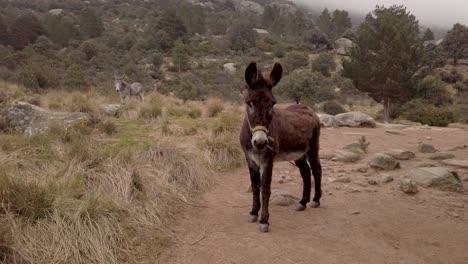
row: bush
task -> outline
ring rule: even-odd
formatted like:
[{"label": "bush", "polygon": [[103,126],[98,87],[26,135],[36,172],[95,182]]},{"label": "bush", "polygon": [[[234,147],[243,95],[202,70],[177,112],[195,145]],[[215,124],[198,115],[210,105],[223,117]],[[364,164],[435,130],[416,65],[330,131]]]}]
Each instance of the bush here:
[{"label": "bush", "polygon": [[160,105],[156,104],[145,104],[139,109],[138,116],[143,119],[151,119],[159,117],[162,113],[162,108]]},{"label": "bush", "polygon": [[320,53],[318,57],[312,62],[312,71],[316,72],[320,72],[323,75],[328,77],[331,76],[331,71],[333,71],[336,67],[336,63],[335,63],[333,55],[329,53],[325,52],[324,53]]},{"label": "bush", "polygon": [[207,102],[207,115],[210,117],[214,117],[216,116],[224,110],[224,106],[222,101],[218,98],[210,98]]},{"label": "bush", "polygon": [[100,123],[98,127],[107,135],[110,135],[108,136],[115,134],[117,131],[117,126],[115,122],[111,120],[107,119]]},{"label": "bush", "polygon": [[189,81],[181,79],[177,79],[172,85],[172,89],[175,93],[177,97],[184,100],[184,101],[189,100],[197,100],[202,99],[202,93],[198,86],[193,84]]},{"label": "bush", "polygon": [[27,88],[35,90],[59,87],[59,77],[54,69],[51,68],[46,62],[41,59],[32,59],[25,65],[21,69],[18,74],[17,79],[18,82]]},{"label": "bush", "polygon": [[323,111],[328,114],[333,115],[335,115],[346,112],[346,111],[337,101],[333,100],[332,101],[328,101],[324,103],[323,107]]},{"label": "bush", "polygon": [[439,107],[427,103],[422,100],[412,100],[404,105],[402,108],[402,114],[401,116],[411,121],[418,122],[432,126],[438,126],[445,127],[452,123],[457,122],[457,119],[453,113],[448,108],[444,107]]},{"label": "bush", "polygon": [[462,92],[466,90],[467,88],[466,84],[463,82],[458,82],[454,84],[453,87],[455,89],[459,92]]},{"label": "bush", "polygon": [[201,117],[202,113],[200,109],[196,108],[193,108],[189,110],[188,115],[189,117],[193,119],[197,119],[197,118]]},{"label": "bush", "polygon": [[285,77],[283,81],[279,83],[279,85],[275,87],[276,92],[281,95],[293,100],[297,103],[300,103],[302,101],[308,101],[312,103],[316,103],[328,100],[334,99],[335,95],[328,80],[322,75],[318,73],[311,72],[310,70],[296,70],[290,74]]},{"label": "bush", "polygon": [[305,52],[296,51],[292,51],[287,54],[284,60],[284,64],[285,66],[284,68],[286,72],[291,72],[296,69],[303,67],[307,67],[309,64],[309,57],[307,53]]},{"label": "bush", "polygon": [[418,92],[418,96],[423,100],[432,104],[436,106],[441,106],[446,105],[452,103],[452,97],[446,88],[446,86],[438,77],[432,76],[428,76],[421,81],[420,81],[417,87]]},{"label": "bush", "polygon": [[444,71],[440,73],[440,76],[443,81],[452,84],[461,81],[463,81],[463,76],[455,69],[450,70],[452,71]]}]

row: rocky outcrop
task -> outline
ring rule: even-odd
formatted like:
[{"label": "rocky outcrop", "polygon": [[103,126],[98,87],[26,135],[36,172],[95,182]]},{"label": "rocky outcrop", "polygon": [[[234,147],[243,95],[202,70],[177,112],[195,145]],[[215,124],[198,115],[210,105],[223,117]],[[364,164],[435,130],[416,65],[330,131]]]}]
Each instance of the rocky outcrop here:
[{"label": "rocky outcrop", "polygon": [[323,127],[337,127],[341,126],[346,127],[361,127],[374,128],[376,127],[376,123],[374,119],[368,115],[361,112],[350,112],[346,113],[339,114],[335,116],[323,113],[317,114]]},{"label": "rocky outcrop", "polygon": [[264,8],[263,6],[255,2],[243,0],[238,3],[238,9],[242,12],[249,12],[254,14],[259,15],[263,14]]},{"label": "rocky outcrop", "polygon": [[4,103],[0,104],[0,117],[4,120],[1,122],[5,124],[2,126],[12,132],[30,135],[40,134],[47,131],[51,123],[58,123],[66,126],[81,122],[91,122],[92,120],[91,116],[85,113],[75,112],[71,113],[63,112],[57,112],[49,111],[28,103],[22,102],[14,102],[10,103]]},{"label": "rocky outcrop", "polygon": [[234,74],[236,72],[236,68],[235,65],[237,64],[230,62],[232,63],[227,63],[223,65],[224,70],[229,73]]},{"label": "rocky outcrop", "polygon": [[347,112],[349,113],[344,113],[336,115],[334,118],[338,126],[355,127],[361,127],[374,128],[376,127],[376,123],[374,119],[368,115],[361,112]]},{"label": "rocky outcrop", "polygon": [[415,158],[415,153],[408,150],[394,149],[390,149],[392,150],[385,151],[384,154],[394,157],[395,159],[402,160],[409,160]]},{"label": "rocky outcrop", "polygon": [[335,50],[336,54],[345,56],[349,55],[353,46],[353,42],[350,40],[346,38],[340,38],[335,41]]},{"label": "rocky outcrop", "polygon": [[119,117],[122,111],[123,105],[119,104],[101,104],[100,106],[99,104],[99,109],[105,114],[109,116],[115,117]]}]

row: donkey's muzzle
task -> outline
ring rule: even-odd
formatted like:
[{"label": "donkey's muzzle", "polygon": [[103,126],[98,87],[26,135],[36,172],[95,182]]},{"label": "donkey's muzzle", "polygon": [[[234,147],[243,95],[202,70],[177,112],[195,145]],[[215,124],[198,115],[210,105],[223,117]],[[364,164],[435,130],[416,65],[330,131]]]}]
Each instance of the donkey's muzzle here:
[{"label": "donkey's muzzle", "polygon": [[256,131],[253,135],[252,140],[252,144],[255,148],[259,150],[263,150],[268,144],[268,138],[265,132],[263,131]]}]

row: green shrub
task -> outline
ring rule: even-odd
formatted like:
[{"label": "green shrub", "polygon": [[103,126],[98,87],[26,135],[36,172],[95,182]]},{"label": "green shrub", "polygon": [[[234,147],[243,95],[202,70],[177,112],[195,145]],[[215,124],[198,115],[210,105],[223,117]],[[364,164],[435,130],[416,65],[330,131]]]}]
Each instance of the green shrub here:
[{"label": "green shrub", "polygon": [[443,81],[452,84],[461,81],[463,81],[463,76],[455,69],[450,70],[452,71],[445,71],[441,72],[440,76]]},{"label": "green shrub", "polygon": [[328,101],[324,103],[323,107],[323,111],[328,114],[333,115],[335,115],[346,112],[346,111],[337,101],[333,100],[332,101]]},{"label": "green shrub", "polygon": [[160,105],[156,104],[145,104],[139,109],[138,116],[143,119],[151,119],[159,117],[162,113],[162,108]]},{"label": "green shrub", "polygon": [[417,84],[418,95],[420,98],[436,106],[443,106],[452,103],[452,97],[446,88],[446,84],[441,80],[437,77],[433,76],[428,76],[420,81],[418,85]]},{"label": "green shrub", "polygon": [[188,115],[189,117],[193,119],[197,119],[197,118],[201,117],[202,113],[202,111],[198,108],[193,108],[189,110]]},{"label": "green shrub", "polygon": [[59,87],[59,77],[55,70],[50,67],[44,60],[47,59],[31,59],[27,64],[22,67],[17,76],[17,81],[22,85],[27,88],[35,90]]},{"label": "green shrub", "polygon": [[284,63],[285,67],[284,68],[286,72],[290,72],[296,69],[303,67],[307,67],[309,64],[309,57],[307,53],[306,52],[294,51],[293,51],[288,53],[284,59]]},{"label": "green shrub", "polygon": [[336,67],[336,63],[332,54],[325,52],[321,53],[320,53],[318,57],[313,60],[312,65],[312,71],[322,73],[322,75],[327,76],[331,76],[331,71],[333,71]]},{"label": "green shrub", "polygon": [[432,126],[439,126],[444,127],[451,123],[457,122],[457,119],[453,112],[451,112],[448,108],[444,107],[438,107],[434,105],[428,103],[422,100],[412,100],[404,105],[402,108],[402,112],[401,116],[411,121],[418,122]]}]

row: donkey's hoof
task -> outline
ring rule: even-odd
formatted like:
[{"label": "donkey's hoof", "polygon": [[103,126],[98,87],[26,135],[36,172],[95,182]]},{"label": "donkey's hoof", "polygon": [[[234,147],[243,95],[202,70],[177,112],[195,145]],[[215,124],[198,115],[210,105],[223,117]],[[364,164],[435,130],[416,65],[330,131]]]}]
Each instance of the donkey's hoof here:
[{"label": "donkey's hoof", "polygon": [[306,206],[302,204],[298,204],[295,210],[298,211],[304,211],[306,208]]},{"label": "donkey's hoof", "polygon": [[311,204],[311,208],[316,208],[320,207],[320,203],[318,202],[313,201]]},{"label": "donkey's hoof", "polygon": [[248,218],[248,222],[251,223],[256,223],[258,218],[258,216],[249,214]]},{"label": "donkey's hoof", "polygon": [[260,224],[259,228],[260,232],[264,233],[269,231],[269,224]]}]

